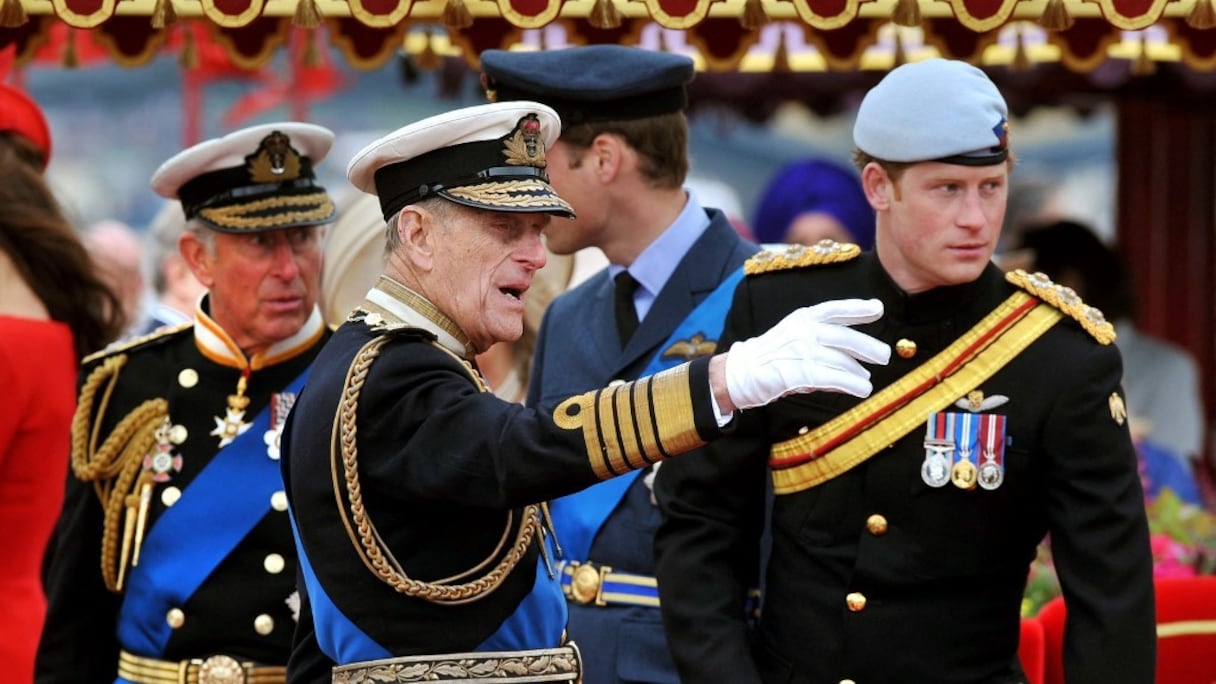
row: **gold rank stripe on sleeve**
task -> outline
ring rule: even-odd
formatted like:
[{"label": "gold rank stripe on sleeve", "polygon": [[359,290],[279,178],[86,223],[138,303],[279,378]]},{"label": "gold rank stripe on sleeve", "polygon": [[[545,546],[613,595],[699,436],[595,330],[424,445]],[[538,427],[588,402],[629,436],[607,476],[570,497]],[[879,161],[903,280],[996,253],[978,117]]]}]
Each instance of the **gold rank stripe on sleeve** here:
[{"label": "gold rank stripe on sleeve", "polygon": [[561,403],[553,413],[554,422],[563,429],[582,431],[590,465],[597,476],[604,480],[638,469],[705,444],[696,429],[688,369],[685,364],[653,376],[572,397]]},{"label": "gold rank stripe on sleeve", "polygon": [[1062,319],[1062,313],[1023,292],[1016,292],[949,347],[919,367],[860,404],[806,434],[772,446],[769,461],[776,494],[790,494],[816,486],[848,471],[890,445],[924,422],[927,416],[951,404],[959,397],[978,386],[1023,351],[1035,340]]}]

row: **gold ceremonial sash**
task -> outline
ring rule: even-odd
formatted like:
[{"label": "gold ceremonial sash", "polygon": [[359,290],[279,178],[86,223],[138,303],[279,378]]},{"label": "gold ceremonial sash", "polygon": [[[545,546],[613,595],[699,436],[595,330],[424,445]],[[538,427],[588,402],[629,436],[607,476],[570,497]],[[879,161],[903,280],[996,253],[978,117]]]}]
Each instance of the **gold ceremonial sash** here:
[{"label": "gold ceremonial sash", "polygon": [[791,494],[816,486],[846,472],[892,444],[923,423],[929,415],[946,407],[993,375],[1063,317],[1060,311],[1023,292],[1016,292],[971,329],[943,351],[880,392],[808,433],[772,446],[769,461],[776,494]]}]

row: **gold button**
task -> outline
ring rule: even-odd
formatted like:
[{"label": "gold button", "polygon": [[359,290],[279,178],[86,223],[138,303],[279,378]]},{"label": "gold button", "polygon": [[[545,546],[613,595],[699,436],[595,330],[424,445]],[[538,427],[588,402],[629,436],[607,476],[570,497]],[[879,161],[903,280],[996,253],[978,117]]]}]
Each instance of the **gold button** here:
[{"label": "gold button", "polygon": [[171,427],[169,433],[169,441],[176,445],[179,445],[185,442],[188,437],[188,430],[182,425],[178,424]]},{"label": "gold button", "polygon": [[198,384],[199,377],[198,372],[190,367],[179,372],[178,377],[179,384],[184,388],[191,388]]},{"label": "gold button", "polygon": [[280,554],[272,553],[265,557],[264,562],[264,567],[267,572],[271,574],[277,574],[282,572],[285,566],[285,560]]},{"label": "gold button", "polygon": [[864,594],[857,592],[851,592],[846,597],[847,608],[852,612],[860,612],[865,608],[867,600]]},{"label": "gold button", "polygon": [[809,427],[807,426],[801,426],[798,431],[798,435],[804,435],[808,433],[809,431]]},{"label": "gold button", "polygon": [[896,342],[896,352],[898,356],[905,359],[911,358],[916,355],[917,347],[915,342],[906,338],[902,338]]},{"label": "gold button", "polygon": [[867,518],[866,525],[867,530],[872,534],[876,536],[882,536],[888,531],[888,521],[882,514],[872,514]]},{"label": "gold button", "polygon": [[277,491],[272,494],[271,501],[271,505],[274,510],[281,512],[286,511],[288,507],[288,503],[286,495],[284,491]]},{"label": "gold button", "polygon": [[848,679],[844,679],[839,682],[839,684],[856,684],[854,680]]},{"label": "gold button", "polygon": [[174,629],[178,629],[184,625],[185,617],[184,612],[178,608],[174,608],[169,610],[166,616],[166,620],[169,626]]},{"label": "gold button", "polygon": [[181,494],[181,490],[173,486],[167,486],[162,490],[161,497],[162,502],[166,507],[170,507],[176,503],[180,498]]},{"label": "gold button", "polygon": [[254,621],[254,627],[256,632],[260,635],[269,635],[274,629],[274,619],[270,616],[266,614],[261,614],[256,617]]},{"label": "gold button", "polygon": [[609,382],[607,386],[610,387],[616,387],[621,386],[626,384],[626,380],[617,378],[619,379],[614,379]]}]

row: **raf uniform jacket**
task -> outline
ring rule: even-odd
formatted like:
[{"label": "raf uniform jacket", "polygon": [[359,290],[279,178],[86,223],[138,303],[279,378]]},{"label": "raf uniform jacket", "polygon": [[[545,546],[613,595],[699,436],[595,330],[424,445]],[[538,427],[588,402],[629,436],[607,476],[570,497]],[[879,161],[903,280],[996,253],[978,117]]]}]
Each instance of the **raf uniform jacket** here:
[{"label": "raf uniform jacket", "polygon": [[[170,627],[162,653],[149,653],[120,642],[115,628],[125,600],[137,590],[159,597],[177,591],[175,576],[148,577],[142,587],[128,563],[122,592],[108,590],[99,569],[103,555],[104,511],[94,485],[70,475],[66,498],[47,563],[48,614],[38,654],[36,681],[43,683],[101,684],[115,682],[120,647],[137,656],[176,661],[222,654],[244,661],[280,667],[286,664],[295,627],[295,554],[281,481],[274,485],[277,494],[255,503],[266,512],[184,602],[151,618],[153,623]],[[81,400],[73,433],[73,457],[95,455],[116,432],[116,426],[148,401],[164,400],[168,416],[161,442],[153,441],[145,455],[132,452],[125,457],[144,461],[136,468],[156,473],[147,508],[145,541],[151,536],[160,518],[174,506],[200,502],[205,513],[187,524],[190,534],[177,539],[172,551],[188,567],[196,565],[191,555],[209,547],[223,531],[214,527],[219,512],[232,509],[244,483],[234,482],[210,501],[192,502],[190,485],[219,452],[220,438],[213,434],[227,415],[229,395],[236,395],[243,365],[250,367],[243,396],[249,400],[241,422],[250,422],[273,401],[279,408],[279,428],[290,401],[281,392],[307,369],[329,334],[316,311],[298,334],[274,346],[263,357],[247,360],[217,325],[200,310],[197,322],[170,328],[86,358],[81,373],[82,382],[109,364],[121,363],[115,372]],[[255,434],[260,459],[277,459],[277,443]],[[121,515],[114,522],[111,543],[119,547],[125,524]],[[146,568],[154,560],[145,546],[142,560]]]},{"label": "raf uniform jacket", "polygon": [[[628,385],[618,389],[623,400],[617,403],[611,391],[590,393],[563,403],[556,411],[535,411],[494,397],[475,374],[456,326],[421,297],[383,276],[369,298],[339,329],[320,357],[307,387],[288,420],[282,467],[302,549],[327,600],[360,632],[390,656],[436,655],[476,651],[519,607],[538,582],[538,563],[549,564],[541,555],[538,533],[498,585],[458,603],[437,601],[429,588],[402,593],[364,563],[358,525],[348,528],[344,520],[368,519],[406,577],[419,582],[473,583],[501,563],[519,529],[526,505],[568,493],[647,463],[619,446],[618,429],[657,460],[656,434],[673,454],[705,443],[697,435],[714,436],[720,433],[709,397],[708,362],[700,359],[674,375],[682,381],[648,385],[655,402],[684,408],[668,414],[663,425],[645,418],[652,414]],[[303,614],[289,671],[292,682],[328,682],[330,666],[351,664],[323,644],[325,626]],[[354,415],[355,451],[364,515],[351,516],[350,486],[344,485],[346,453],[334,436],[344,386],[359,368],[367,369],[353,409],[348,401],[342,415]],[[544,634],[523,634],[523,648],[553,648]],[[599,420],[614,416],[614,407],[625,410],[617,427],[599,432]],[[384,345],[369,366],[359,351],[377,340]],[[310,611],[316,616],[320,598],[309,592]],[[606,469],[602,459],[611,457],[616,465]],[[638,421],[651,437],[638,436]]]},{"label": "raf uniform jacket", "polygon": [[[551,303],[539,332],[527,405],[550,408],[565,397],[605,385],[612,380],[635,380],[655,357],[678,324],[758,248],[740,237],[720,210],[707,210],[712,222],[680,260],[625,349],[620,346],[613,311],[613,282],[606,269]],[[620,681],[658,683],[679,681],[666,646],[658,608],[639,606],[598,607],[571,603],[569,633],[582,648],[586,684],[604,684]],[[591,561],[628,573],[653,576],[652,540],[660,518],[643,477],[635,480],[593,541],[589,558],[570,558],[564,560]],[[556,524],[558,540],[562,539],[561,524]]]},{"label": "raf uniform jacket", "polygon": [[[922,480],[925,428],[917,428],[850,470],[812,488],[776,496],[771,519],[772,543],[753,657],[749,657],[737,574],[755,555],[769,447],[812,429],[861,402],[843,394],[813,393],[743,413],[737,432],[708,448],[707,457],[669,463],[655,488],[665,515],[656,543],[661,600],[673,650],[685,682],[915,684],[1025,682],[1017,657],[1020,605],[1030,561],[1047,533],[1069,610],[1064,662],[1069,683],[1149,683],[1153,678],[1155,639],[1151,557],[1137,462],[1122,413],[1120,356],[1114,345],[1101,345],[1067,315],[975,390],[1007,402],[982,411],[1006,415],[1005,481],[995,490],[930,487]],[[766,330],[794,308],[836,298],[877,297],[886,307],[881,320],[857,328],[895,346],[899,339],[915,342],[915,355],[870,368],[876,393],[942,350],[1017,290],[993,265],[972,283],[907,295],[890,280],[872,252],[851,261],[749,276],[737,291],[722,344]]]}]

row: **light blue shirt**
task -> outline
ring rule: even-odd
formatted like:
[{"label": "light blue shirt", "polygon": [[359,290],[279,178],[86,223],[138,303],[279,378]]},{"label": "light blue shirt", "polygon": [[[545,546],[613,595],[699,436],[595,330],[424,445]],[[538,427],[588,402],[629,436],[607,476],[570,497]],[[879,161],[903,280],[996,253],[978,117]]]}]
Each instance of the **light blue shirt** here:
[{"label": "light blue shirt", "polygon": [[710,225],[710,218],[692,193],[687,193],[687,201],[683,209],[672,224],[627,267],[615,264],[609,266],[609,277],[613,277],[626,269],[639,284],[634,300],[639,322],[643,320],[660,292],[685,255]]}]

